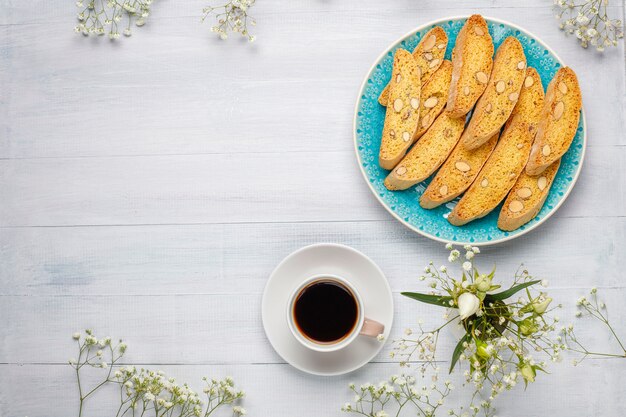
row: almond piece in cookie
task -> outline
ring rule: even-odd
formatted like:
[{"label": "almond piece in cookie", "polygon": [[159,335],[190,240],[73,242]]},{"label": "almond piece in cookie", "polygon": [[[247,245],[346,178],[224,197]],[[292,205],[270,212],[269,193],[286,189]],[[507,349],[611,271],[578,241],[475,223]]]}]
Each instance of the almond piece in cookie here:
[{"label": "almond piece in cookie", "polygon": [[518,101],[520,93],[526,74],[526,59],[522,45],[515,37],[507,37],[498,49],[493,65],[493,69],[485,91],[478,101],[467,129],[469,134],[464,135],[464,145],[470,150],[478,147],[500,130],[511,114]]},{"label": "almond piece in cookie", "polygon": [[379,163],[382,168],[390,170],[402,159],[413,141],[413,137],[417,129],[421,109],[411,104],[420,97],[421,89],[420,73],[414,58],[408,51],[400,49],[395,53],[389,95],[389,106],[387,106],[379,156]]},{"label": "almond piece in cookie", "polygon": [[462,117],[469,112],[487,87],[487,81],[492,71],[494,47],[492,39],[489,33],[487,23],[481,15],[472,15],[467,21],[458,34],[452,57],[453,71],[451,85],[448,96],[446,109],[452,117]]},{"label": "almond piece in cookie", "polygon": [[569,148],[576,134],[582,106],[582,97],[576,74],[571,68],[564,67],[558,70],[548,87],[542,113],[542,117],[526,168],[526,172],[530,175],[538,175],[560,158]]},{"label": "almond piece in cookie", "polygon": [[[443,61],[447,47],[448,39],[446,32],[440,26],[436,26],[425,34],[418,45],[412,53],[420,70],[422,84],[425,84],[438,69]],[[381,105],[386,106],[388,101],[389,85],[387,85],[381,93],[378,100]]]},{"label": "almond piece in cookie", "polygon": [[389,190],[404,190],[424,180],[434,173],[447,158],[458,142],[466,124],[462,118],[451,118],[444,112],[435,121],[426,133],[400,162],[395,169],[390,172],[384,183]]}]

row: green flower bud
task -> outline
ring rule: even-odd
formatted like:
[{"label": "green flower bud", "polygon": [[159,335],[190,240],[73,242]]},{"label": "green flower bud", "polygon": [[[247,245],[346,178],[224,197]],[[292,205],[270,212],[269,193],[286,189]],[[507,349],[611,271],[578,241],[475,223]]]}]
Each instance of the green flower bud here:
[{"label": "green flower bud", "polygon": [[551,302],[552,302],[552,298],[548,297],[545,298],[541,297],[538,300],[533,302],[532,307],[534,312],[538,314],[543,314],[546,310]]},{"label": "green flower bud", "polygon": [[525,336],[528,336],[532,334],[538,330],[538,327],[534,320],[530,318],[527,318],[518,324],[518,327],[521,334]]},{"label": "green flower bud", "polygon": [[480,274],[475,280],[475,285],[478,291],[486,292],[490,289],[492,280],[491,277],[488,276],[484,274]]},{"label": "green flower bud", "polygon": [[520,367],[520,371],[522,376],[526,381],[530,382],[534,382],[535,380],[536,372],[534,368],[534,367],[527,363],[525,363]]},{"label": "green flower bud", "polygon": [[489,351],[488,346],[484,341],[476,339],[475,344],[476,342],[476,352],[479,357],[486,359],[490,358],[491,356],[490,349]]}]

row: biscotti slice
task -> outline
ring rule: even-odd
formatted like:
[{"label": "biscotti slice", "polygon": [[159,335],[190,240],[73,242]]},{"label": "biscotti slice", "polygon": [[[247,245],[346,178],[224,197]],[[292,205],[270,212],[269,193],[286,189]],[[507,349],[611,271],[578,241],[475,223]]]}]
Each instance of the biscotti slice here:
[{"label": "biscotti slice", "polygon": [[508,231],[513,231],[532,220],[539,212],[544,204],[559,167],[560,163],[560,159],[553,163],[541,174],[537,176],[530,176],[524,171],[520,176],[508,196],[504,203],[499,216],[497,225],[501,230]]},{"label": "biscotti slice", "polygon": [[435,121],[431,127],[388,176],[384,183],[388,190],[404,190],[424,180],[434,173],[447,158],[459,140],[464,129],[465,121],[461,118],[451,118],[444,112]]},{"label": "biscotti slice", "polygon": [[[448,42],[448,38],[446,33],[441,27],[437,26],[426,33],[413,52],[413,55],[420,70],[422,85],[427,82],[435,71],[440,67],[445,55]],[[378,100],[381,105],[386,106],[388,101],[389,85],[387,85],[380,95]]]},{"label": "biscotti slice", "polygon": [[563,155],[569,148],[577,131],[582,103],[581,93],[576,75],[573,70],[566,66],[558,70],[548,87],[542,113],[542,117],[526,168],[526,172],[530,175],[539,175],[549,166]]},{"label": "biscotti slice", "polygon": [[545,96],[540,76],[534,68],[528,66],[522,88],[520,92],[520,98],[515,106],[508,123],[510,123],[514,120],[518,120],[527,123],[531,132],[536,133],[538,124],[540,120],[541,114],[544,104]]},{"label": "biscotti slice", "polygon": [[401,160],[412,143],[412,139],[418,126],[420,111],[420,96],[421,86],[419,69],[412,55],[407,50],[399,49],[395,55],[389,94],[390,104],[387,108],[383,130],[379,158],[379,163],[382,168],[390,170]]},{"label": "biscotti slice", "polygon": [[498,140],[498,135],[496,134],[482,146],[474,150],[468,150],[459,143],[443,165],[420,198],[420,205],[424,208],[431,209],[452,200],[464,192],[471,184],[475,179],[484,164],[493,150]]},{"label": "biscotti slice", "polygon": [[520,122],[508,125],[502,134],[495,149],[470,187],[448,216],[448,221],[455,226],[460,226],[479,218],[483,217],[492,211],[507,195],[526,165],[534,137],[529,131],[527,123]]},{"label": "biscotti slice", "polygon": [[[494,47],[492,39],[488,31],[487,24],[482,16],[472,14],[458,34],[452,57],[453,71],[452,80],[447,102],[447,110],[452,117],[460,117],[466,115],[473,107],[486,88],[489,76],[492,70]],[[477,74],[484,74],[485,77]]]},{"label": "biscotti slice", "polygon": [[477,178],[452,211],[448,218],[451,224],[459,226],[486,215],[494,209],[507,195],[526,165],[539,121],[544,100],[544,93],[538,73],[532,67],[527,70],[527,77],[521,89],[519,99],[507,123],[495,149],[483,167]]},{"label": "biscotti slice", "polygon": [[452,63],[448,60],[444,60],[440,67],[425,85],[423,85],[421,93],[420,120],[414,136],[414,140],[419,139],[429,128],[441,113],[445,107],[447,94],[450,86],[452,71]]},{"label": "biscotti slice", "polygon": [[[493,65],[493,69],[484,92],[478,101],[467,129],[469,134],[465,135],[463,145],[470,149],[477,148],[499,131],[510,116],[519,98],[521,88],[525,79],[526,69],[526,59],[522,45],[515,37],[507,37],[498,49]],[[487,74],[478,71],[475,75],[477,82],[486,81]]]}]

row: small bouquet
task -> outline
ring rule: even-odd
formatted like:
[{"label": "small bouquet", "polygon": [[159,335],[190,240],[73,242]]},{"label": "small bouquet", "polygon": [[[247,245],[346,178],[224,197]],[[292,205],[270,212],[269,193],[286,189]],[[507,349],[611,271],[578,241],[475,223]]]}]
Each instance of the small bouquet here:
[{"label": "small bouquet", "polygon": [[[551,317],[550,312],[559,306],[551,308],[552,299],[544,291],[536,290],[538,286],[546,287],[548,282],[535,279],[525,270],[518,270],[510,287],[503,290],[501,285],[494,282],[495,268],[488,274],[481,273],[474,265],[475,256],[481,252],[477,247],[465,246],[464,258],[459,251],[449,244],[445,247],[450,251],[448,259],[451,263],[462,262],[462,270],[460,278],[453,278],[445,265],[437,269],[432,262],[426,267],[420,281],[429,280],[431,289],[428,293],[412,292],[402,292],[404,296],[425,303],[446,308],[444,315],[445,324],[433,330],[425,331],[420,323],[417,335],[410,329],[406,329],[404,337],[396,341],[392,356],[399,356],[402,366],[409,366],[411,359],[423,360],[422,373],[430,366],[436,369],[435,354],[440,331],[447,326],[455,323],[460,327],[462,335],[453,350],[449,370],[450,374],[457,364],[465,363],[469,366],[464,372],[466,382],[474,384],[477,394],[488,383],[490,391],[486,406],[501,392],[513,388],[520,380],[526,384],[534,382],[538,371],[544,372],[548,361],[559,361],[561,353],[565,348],[555,329],[559,317]],[[536,353],[542,355],[541,361],[535,357]]]},{"label": "small bouquet", "polygon": [[[495,268],[488,274],[482,274],[474,264],[475,258],[481,251],[476,247],[465,246],[463,255],[449,243],[449,262],[461,265],[460,278],[452,277],[446,265],[436,268],[431,261],[419,279],[429,282],[430,292],[402,292],[404,296],[425,303],[445,308],[443,325],[431,330],[425,330],[422,322],[418,321],[418,331],[406,329],[402,338],[395,340],[391,356],[399,358],[401,366],[408,367],[419,360],[422,384],[418,385],[419,380],[409,374],[395,375],[377,384],[349,385],[355,399],[341,407],[345,412],[373,417],[398,416],[410,408],[416,416],[433,417],[445,411],[448,416],[464,417],[481,415],[491,417],[495,415],[494,400],[501,392],[511,389],[523,380],[525,386],[535,381],[538,372],[546,372],[548,362],[559,362],[564,351],[568,350],[582,356],[574,362],[575,366],[587,357],[626,358],[626,343],[621,341],[616,330],[610,323],[606,303],[598,300],[596,287],[591,290],[590,298],[582,297],[577,302],[578,310],[576,317],[590,317],[604,323],[620,348],[609,353],[593,351],[586,348],[583,340],[579,340],[572,324],[556,329],[559,318],[551,313],[562,305],[552,306],[552,298],[543,290],[549,283],[545,280],[534,279],[523,267],[516,272],[512,283],[506,290],[495,281]],[[449,326],[456,326],[460,333],[451,357],[449,372],[464,366],[464,384],[474,388],[469,401],[459,409],[442,409],[454,387],[450,381],[440,382],[436,354],[440,331]]]}]

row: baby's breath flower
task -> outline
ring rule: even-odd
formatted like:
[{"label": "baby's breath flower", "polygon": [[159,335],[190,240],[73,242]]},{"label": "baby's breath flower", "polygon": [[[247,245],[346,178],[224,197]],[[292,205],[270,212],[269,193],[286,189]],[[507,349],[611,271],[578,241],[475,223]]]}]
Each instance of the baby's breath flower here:
[{"label": "baby's breath flower", "polygon": [[203,22],[209,15],[214,15],[216,24],[211,27],[211,31],[217,34],[220,39],[226,40],[230,32],[239,34],[252,43],[256,40],[256,36],[249,34],[248,23],[252,26],[256,24],[255,20],[250,17],[248,13],[249,9],[253,6],[256,0],[232,0],[218,7],[208,6],[203,9],[204,14],[202,18]]},{"label": "baby's breath flower", "polygon": [[583,48],[587,48],[589,44],[595,46],[598,51],[602,52],[605,46],[617,46],[618,40],[623,38],[623,29],[621,20],[611,19],[607,14],[609,0],[584,0],[576,4],[573,0],[557,0],[554,2],[557,13],[555,17],[559,20],[559,28],[569,34],[574,34]]},{"label": "baby's breath flower", "polygon": [[233,406],[232,410],[235,415],[243,416],[247,414],[247,412],[243,407],[239,406]]},{"label": "baby's breath flower", "polygon": [[120,35],[118,25],[124,16],[127,20],[127,27],[122,31],[125,36],[131,36],[131,25],[134,20],[137,26],[142,26],[145,22],[145,18],[149,16],[152,0],[121,0],[104,2],[95,0],[88,0],[86,7],[82,1],[75,2],[80,11],[77,16],[80,23],[75,29],[76,33],[81,33],[86,36],[93,35],[101,36],[108,32],[108,37],[113,40],[118,39]]},{"label": "baby's breath flower", "polygon": [[590,291],[590,300],[583,296],[579,298],[576,302],[578,310],[574,315],[579,318],[585,316],[597,320],[607,327],[621,351],[618,353],[609,353],[593,351],[589,351],[577,336],[572,325],[561,329],[563,344],[560,345],[559,349],[567,349],[582,355],[576,362],[576,364],[581,362],[589,356],[626,358],[626,342],[622,342],[609,320],[608,312],[605,311],[606,307],[605,302],[599,302],[597,295],[598,289],[594,286]]},{"label": "baby's breath flower", "polygon": [[[353,403],[345,403],[340,409],[345,412],[374,417],[388,417],[387,408],[416,407],[417,415],[432,417],[436,409],[445,403],[445,398],[451,393],[452,389],[448,382],[441,386],[433,385],[429,386],[415,387],[416,378],[411,375],[393,375],[388,379],[377,384],[365,383],[358,389],[351,383],[349,387],[354,396]],[[436,381],[436,374],[432,380]]]},{"label": "baby's breath flower", "polygon": [[[174,378],[167,378],[162,370],[155,371],[144,369],[136,369],[133,365],[121,367],[116,364],[123,356],[127,346],[120,340],[117,345],[112,343],[112,339],[108,337],[98,340],[91,330],[87,330],[85,339],[79,345],[79,359],[70,359],[70,363],[77,373],[77,380],[80,393],[89,392],[79,398],[79,416],[83,410],[85,399],[101,387],[110,383],[117,383],[120,390],[119,397],[121,401],[118,411],[118,415],[134,414],[134,410],[142,404],[146,407],[146,403],[153,402],[152,409],[162,408],[158,415],[178,415],[182,417],[207,416],[216,408],[226,405],[232,405],[245,396],[244,392],[234,388],[234,382],[230,376],[221,381],[213,379],[209,382],[208,378],[203,378],[208,387],[203,390],[206,395],[205,402],[186,384],[176,386]],[[109,369],[101,372],[107,377],[91,391],[87,391],[82,387],[80,374],[86,369],[94,369]],[[233,408],[233,415],[242,416],[246,414],[245,409],[235,404]],[[163,414],[163,409],[169,411]],[[207,408],[205,413],[203,407]]]}]

